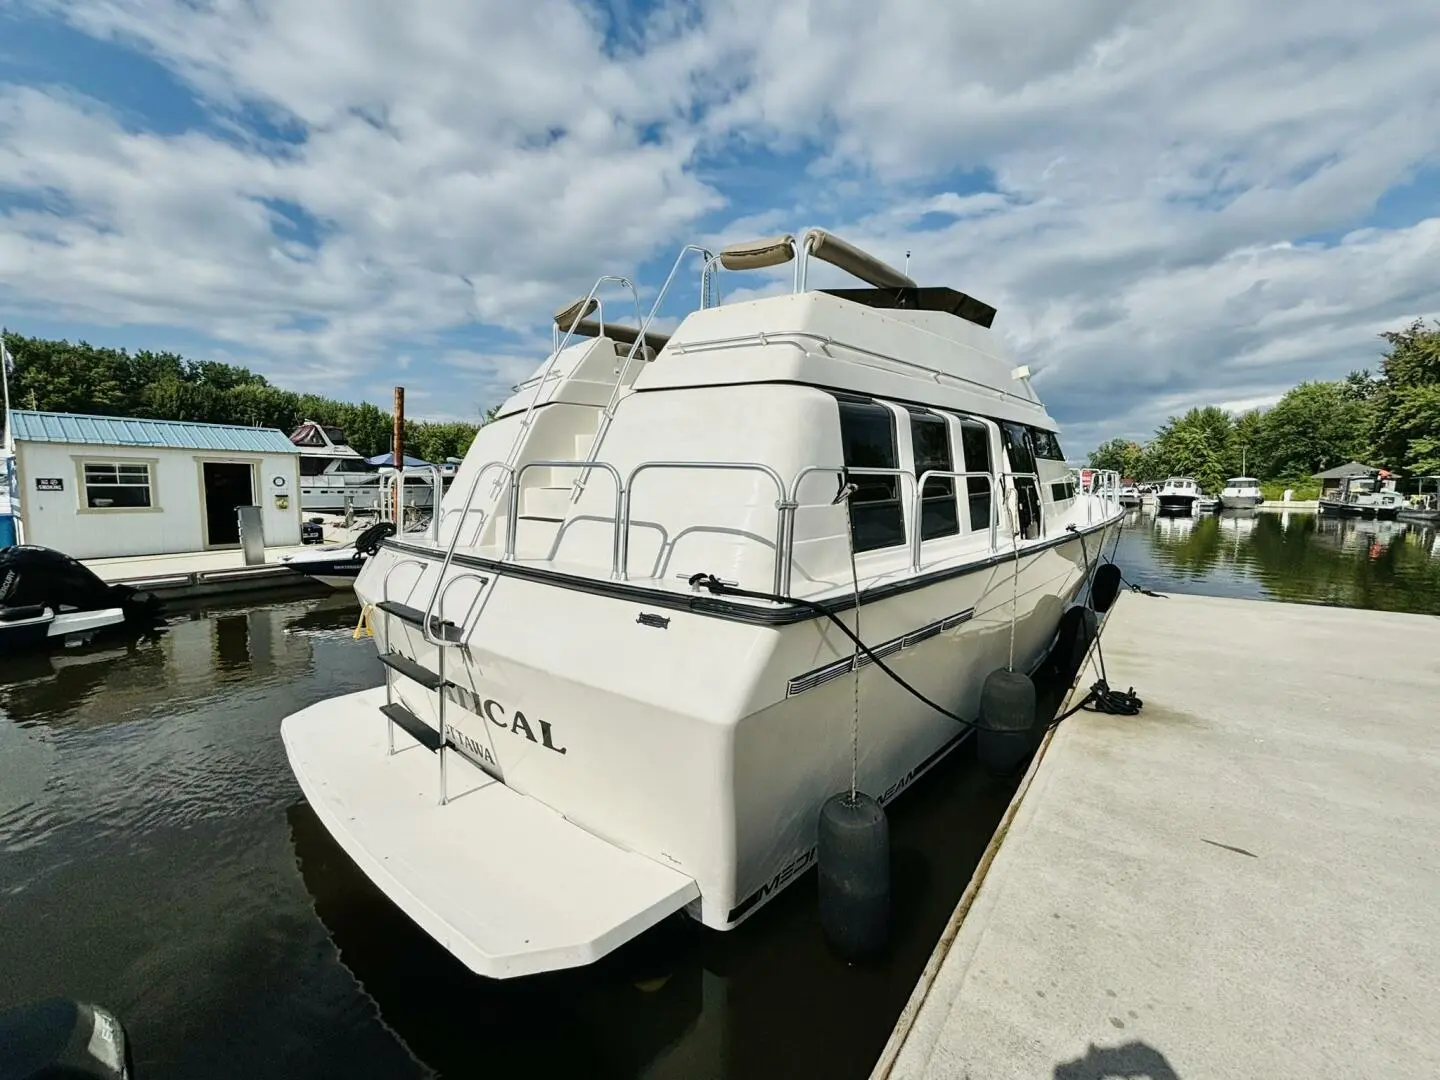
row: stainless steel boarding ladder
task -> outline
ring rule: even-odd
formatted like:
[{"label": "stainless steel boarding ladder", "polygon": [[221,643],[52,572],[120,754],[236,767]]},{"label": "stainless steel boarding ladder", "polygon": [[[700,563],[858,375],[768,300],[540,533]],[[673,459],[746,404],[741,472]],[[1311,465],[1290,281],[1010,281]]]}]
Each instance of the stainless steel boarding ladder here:
[{"label": "stainless steel boarding ladder", "polygon": [[[394,730],[398,726],[423,747],[438,755],[440,800],[442,806],[448,802],[448,786],[446,752],[451,745],[446,716],[448,678],[445,669],[445,648],[463,644],[463,628],[452,622],[433,620],[414,607],[389,599],[388,590],[393,574],[404,565],[420,566],[422,579],[429,562],[420,558],[399,559],[388,569],[382,583],[381,600],[375,607],[382,613],[384,651],[378,656],[385,668],[386,703],[380,710],[388,721],[388,756],[395,754]],[[436,694],[438,728],[433,728],[401,702],[396,700],[394,678],[397,674]],[[418,627],[425,641],[437,645],[437,671],[432,671],[399,649],[392,619]],[[486,579],[476,574],[462,574],[451,580],[446,590],[457,581],[474,578],[484,583]]]}]

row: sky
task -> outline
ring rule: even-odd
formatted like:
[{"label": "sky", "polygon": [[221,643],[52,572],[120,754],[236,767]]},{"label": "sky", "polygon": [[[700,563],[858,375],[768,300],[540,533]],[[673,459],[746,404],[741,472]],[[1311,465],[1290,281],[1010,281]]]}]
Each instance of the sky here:
[{"label": "sky", "polygon": [[[1381,331],[1440,314],[1440,29],[1434,0],[1256,2],[867,0],[408,0],[0,0],[0,319],[10,331],[245,364],[283,387],[388,405],[392,385],[404,383],[412,416],[473,420],[545,358],[550,314],[607,272],[635,277],[648,304],[684,243],[716,244],[821,225],[910,271],[921,283],[951,285],[999,308],[994,330],[1031,372],[1073,458],[1109,436],[1146,436],[1169,415],[1205,403],[1236,409],[1268,404],[1297,382],[1378,366]],[[682,275],[665,310],[673,324],[695,299],[696,280]],[[724,296],[750,295],[766,283],[725,275]]]}]

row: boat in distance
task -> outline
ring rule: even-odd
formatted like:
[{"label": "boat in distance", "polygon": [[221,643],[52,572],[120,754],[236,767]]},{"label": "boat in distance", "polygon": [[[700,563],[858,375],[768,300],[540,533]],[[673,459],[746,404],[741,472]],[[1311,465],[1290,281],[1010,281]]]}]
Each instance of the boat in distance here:
[{"label": "boat in distance", "polygon": [[[1094,471],[1083,480],[1066,466],[1054,422],[990,328],[995,309],[954,289],[922,285],[822,229],[723,248],[685,247],[646,316],[629,279],[609,276],[556,316],[551,353],[479,431],[441,505],[430,536],[390,536],[363,562],[354,589],[371,612],[385,686],[317,703],[283,720],[287,758],[318,819],[389,899],[475,972],[499,979],[587,964],[678,911],[720,931],[737,927],[815,864],[819,808],[852,781],[887,804],[963,741],[971,729],[925,705],[882,670],[886,667],[959,716],[976,716],[982,683],[996,669],[1033,670],[1050,650],[1059,622],[1122,521],[1118,473]],[[716,279],[794,263],[791,292],[717,304]],[[700,264],[699,303],[668,336],[651,331],[655,313],[691,258]],[[806,280],[816,258],[858,277],[865,287],[814,290]],[[626,326],[612,320],[610,292],[621,292],[637,320]]]},{"label": "boat in distance", "polygon": [[1158,492],[1157,501],[1159,510],[1172,513],[1191,513],[1202,496],[1198,483],[1193,479],[1186,477],[1171,477],[1166,480]]},{"label": "boat in distance", "polygon": [[1250,477],[1238,477],[1227,480],[1219,496],[1223,509],[1253,509],[1265,501],[1258,480]]}]

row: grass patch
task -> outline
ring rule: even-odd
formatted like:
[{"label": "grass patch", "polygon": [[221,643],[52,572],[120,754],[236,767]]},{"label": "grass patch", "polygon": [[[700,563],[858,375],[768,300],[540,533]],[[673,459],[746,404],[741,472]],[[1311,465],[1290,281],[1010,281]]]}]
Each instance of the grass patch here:
[{"label": "grass patch", "polygon": [[1318,500],[1321,486],[1320,481],[1308,478],[1282,479],[1262,481],[1260,485],[1264,499],[1268,502],[1281,502],[1285,489],[1292,489],[1292,501],[1309,501]]}]

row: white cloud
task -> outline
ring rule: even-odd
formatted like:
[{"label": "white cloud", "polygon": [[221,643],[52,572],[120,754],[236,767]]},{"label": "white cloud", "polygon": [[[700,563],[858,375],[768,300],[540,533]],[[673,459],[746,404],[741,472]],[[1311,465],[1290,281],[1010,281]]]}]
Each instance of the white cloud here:
[{"label": "white cloud", "polygon": [[[192,85],[217,117],[217,131],[164,136],[137,131],[100,104],[56,88],[0,87],[0,189],[41,194],[65,216],[35,206],[0,217],[0,295],[54,318],[185,326],[313,390],[338,373],[370,374],[398,341],[437,382],[462,371],[488,393],[523,376],[525,348],[545,348],[548,313],[604,271],[625,272],[702,234],[708,244],[822,223],[898,263],[912,249],[915,276],[965,289],[1001,308],[996,327],[1037,373],[1035,385],[1073,429],[1070,450],[1114,433],[1143,434],[1169,411],[1203,403],[1263,400],[1297,381],[1375,364],[1378,330],[1440,311],[1440,222],[1416,211],[1328,246],[1303,238],[1354,229],[1386,193],[1440,162],[1440,40],[1432,0],[1397,0],[1368,8],[1333,0],[1286,5],[1030,1],[936,5],[926,0],[726,0],[661,3],[638,25],[565,0],[515,4],[436,0],[407,7],[326,0],[34,0],[86,32],[145,52]],[[756,152],[801,155],[810,171],[755,184]],[[503,330],[511,342],[457,349],[452,334],[476,322]],[[783,276],[721,279],[729,299],[781,288]],[[307,246],[282,218],[296,206],[321,226],[319,244]],[[300,143],[277,142],[254,119],[256,109]],[[743,199],[726,188],[738,161],[747,172]]]}]

